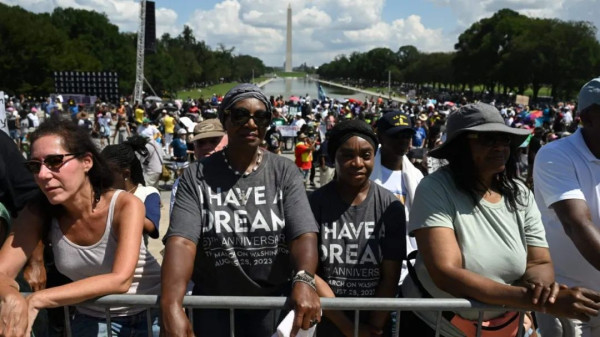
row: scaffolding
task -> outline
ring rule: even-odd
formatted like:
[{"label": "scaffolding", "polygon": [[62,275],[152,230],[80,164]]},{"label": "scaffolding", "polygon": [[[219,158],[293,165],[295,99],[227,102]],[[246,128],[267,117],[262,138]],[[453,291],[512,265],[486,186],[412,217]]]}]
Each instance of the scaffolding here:
[{"label": "scaffolding", "polygon": [[136,78],[135,82],[134,91],[131,104],[133,104],[136,102],[142,103],[143,94],[144,72],[144,64],[145,42],[145,34],[146,0],[142,0],[140,3],[140,24],[138,29],[137,44],[136,71]]}]

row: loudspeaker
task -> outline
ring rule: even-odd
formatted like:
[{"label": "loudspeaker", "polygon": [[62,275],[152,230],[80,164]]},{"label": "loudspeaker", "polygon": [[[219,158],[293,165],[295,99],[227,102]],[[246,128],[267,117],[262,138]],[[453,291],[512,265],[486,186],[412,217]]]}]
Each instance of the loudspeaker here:
[{"label": "loudspeaker", "polygon": [[91,96],[96,96],[100,98],[104,101],[118,102],[119,97],[118,72],[90,72],[68,71],[56,71],[54,75],[55,92],[59,94],[75,94]]},{"label": "loudspeaker", "polygon": [[155,8],[155,3],[152,1],[146,1],[145,22],[145,52],[156,53],[156,31]]}]

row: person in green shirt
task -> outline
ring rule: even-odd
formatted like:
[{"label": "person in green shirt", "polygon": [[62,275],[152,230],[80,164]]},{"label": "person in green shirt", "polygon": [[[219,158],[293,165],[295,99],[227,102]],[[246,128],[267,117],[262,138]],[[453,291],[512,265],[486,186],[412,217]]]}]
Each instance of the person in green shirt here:
[{"label": "person in green shirt", "polygon": [[[447,122],[447,141],[429,153],[432,157],[448,159],[449,164],[423,179],[417,188],[409,219],[408,232],[416,237],[418,253],[413,272],[402,284],[403,297],[467,298],[488,304],[534,311],[542,311],[558,316],[574,317],[581,320],[588,320],[590,316],[598,315],[600,294],[594,291],[581,288],[568,288],[555,282],[553,267],[540,214],[531,191],[518,179],[515,158],[512,154],[528,135],[528,131],[506,126],[498,110],[487,103],[468,104],[449,116]],[[433,336],[438,313],[430,312],[406,312],[401,319],[401,335]],[[478,317],[478,312],[455,312],[441,321],[442,336],[474,336]],[[515,336],[519,327],[516,312],[483,312],[483,321],[501,321],[507,324],[502,331],[504,336]],[[416,315],[422,320],[407,318]]]}]

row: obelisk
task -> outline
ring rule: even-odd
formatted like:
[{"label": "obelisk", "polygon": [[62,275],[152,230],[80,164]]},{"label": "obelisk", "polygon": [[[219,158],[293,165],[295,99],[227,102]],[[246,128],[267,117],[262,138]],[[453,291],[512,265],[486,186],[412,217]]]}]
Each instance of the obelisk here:
[{"label": "obelisk", "polygon": [[285,72],[292,72],[292,15],[291,2],[288,6],[287,13],[287,32],[286,51]]}]

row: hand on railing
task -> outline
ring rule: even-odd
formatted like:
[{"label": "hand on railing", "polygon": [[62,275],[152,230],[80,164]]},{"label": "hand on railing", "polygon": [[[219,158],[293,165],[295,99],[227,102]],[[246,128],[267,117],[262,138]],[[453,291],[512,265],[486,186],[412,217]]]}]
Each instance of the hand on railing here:
[{"label": "hand on railing", "polygon": [[181,308],[163,308],[162,320],[161,324],[160,335],[162,337],[177,337],[181,336],[188,337],[193,337],[194,333],[192,327],[188,318],[185,314],[185,311]]},{"label": "hand on railing", "polygon": [[6,290],[0,298],[0,336],[5,337],[20,337],[29,336],[28,327],[28,304],[24,297],[16,290]]},{"label": "hand on railing", "polygon": [[290,336],[295,337],[300,328],[307,330],[316,322],[320,322],[321,318],[321,309],[319,296],[318,296],[316,291],[308,284],[301,282],[294,283],[290,297],[290,302],[296,313],[293,324],[292,330]]}]

